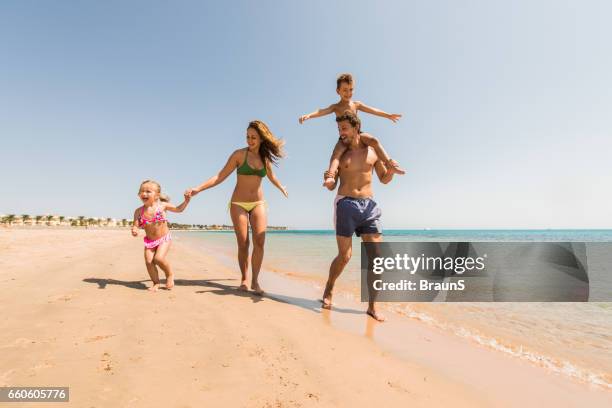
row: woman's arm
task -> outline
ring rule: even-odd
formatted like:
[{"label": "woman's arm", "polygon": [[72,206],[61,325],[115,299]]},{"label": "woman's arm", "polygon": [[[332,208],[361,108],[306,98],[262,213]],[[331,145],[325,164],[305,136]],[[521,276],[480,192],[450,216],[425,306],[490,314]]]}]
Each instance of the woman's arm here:
[{"label": "woman's arm", "polygon": [[239,164],[238,157],[238,152],[243,150],[237,150],[229,157],[227,162],[223,168],[214,176],[210,178],[198,186],[187,190],[187,193],[190,197],[197,194],[202,191],[213,187],[221,183],[237,168]]},{"label": "woman's arm", "polygon": [[273,171],[272,166],[268,160],[266,160],[266,167],[267,175],[271,183],[281,191],[284,196],[288,198],[288,194],[286,188],[282,186],[280,182],[276,177]]}]

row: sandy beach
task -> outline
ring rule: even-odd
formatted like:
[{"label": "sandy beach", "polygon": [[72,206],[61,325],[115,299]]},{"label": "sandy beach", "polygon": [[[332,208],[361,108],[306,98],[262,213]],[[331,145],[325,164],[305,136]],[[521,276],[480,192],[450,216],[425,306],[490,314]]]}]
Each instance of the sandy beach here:
[{"label": "sandy beach", "polygon": [[[65,406],[86,407],[181,407],[214,406],[248,407],[441,406],[465,407],[480,406],[611,406],[612,391],[593,387],[448,335],[419,322],[392,317],[383,325],[365,317],[363,304],[340,301],[337,309],[330,312],[318,308],[317,293],[305,284],[264,270],[262,282],[268,294],[262,298],[236,290],[239,273],[215,257],[214,252],[198,251],[180,239],[174,241],[170,257],[176,276],[176,287],[171,291],[148,292],[145,287],[150,286],[142,258],[142,238],[134,239],[127,230],[43,229],[0,229],[0,302],[5,310],[0,321],[0,386],[70,386],[70,402]],[[13,403],[9,406],[48,406],[44,403]]]}]

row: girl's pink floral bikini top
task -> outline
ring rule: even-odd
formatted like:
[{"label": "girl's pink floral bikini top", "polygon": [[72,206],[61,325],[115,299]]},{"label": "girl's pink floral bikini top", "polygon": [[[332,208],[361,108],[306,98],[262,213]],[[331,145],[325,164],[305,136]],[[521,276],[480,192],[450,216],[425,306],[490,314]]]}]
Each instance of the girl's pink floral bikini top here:
[{"label": "girl's pink floral bikini top", "polygon": [[167,222],[168,221],[164,216],[163,210],[160,209],[160,206],[157,207],[153,219],[148,219],[144,217],[144,205],[141,209],[140,215],[138,221],[139,227],[143,227],[148,224]]}]

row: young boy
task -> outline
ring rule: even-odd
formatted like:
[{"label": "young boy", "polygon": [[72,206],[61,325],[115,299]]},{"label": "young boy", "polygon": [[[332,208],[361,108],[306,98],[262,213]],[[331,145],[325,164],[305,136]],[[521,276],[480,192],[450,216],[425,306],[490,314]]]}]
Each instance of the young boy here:
[{"label": "young boy", "polygon": [[[354,85],[354,81],[351,74],[346,73],[340,75],[337,79],[337,87],[336,92],[340,97],[340,101],[327,107],[302,116],[298,119],[300,124],[309,119],[320,117],[333,113],[338,117],[348,110],[357,116],[357,111],[361,111],[389,119],[395,123],[401,118],[402,114],[390,114],[378,109],[370,107],[361,102],[352,100]],[[361,133],[361,140],[368,146],[372,147],[383,161],[392,173],[405,174],[396,161],[389,158],[386,152],[378,140],[374,137],[366,133]],[[334,187],[334,179],[338,169],[340,158],[347,148],[344,144],[338,141],[333,151],[328,171],[325,172],[324,181],[324,186],[330,189]]]}]

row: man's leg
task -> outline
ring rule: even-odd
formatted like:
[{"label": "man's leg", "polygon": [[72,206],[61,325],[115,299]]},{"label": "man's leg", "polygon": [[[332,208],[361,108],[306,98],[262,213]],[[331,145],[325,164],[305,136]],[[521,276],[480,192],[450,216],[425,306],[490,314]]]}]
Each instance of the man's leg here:
[{"label": "man's leg", "polygon": [[[367,314],[376,320],[381,322],[385,320],[385,317],[377,311],[375,300],[376,298],[376,293],[370,290],[372,286],[371,277],[369,272],[368,279],[368,288],[369,292],[368,301],[368,307]],[[361,234],[362,242],[383,242],[382,234],[378,233],[372,234]],[[375,245],[374,248],[371,248],[372,254],[368,253],[368,259],[372,259],[375,255],[374,253],[378,251]]]},{"label": "man's leg", "polygon": [[338,250],[338,255],[335,257],[330,266],[328,281],[327,281],[323,296],[323,308],[331,308],[332,304],[332,299],[333,289],[335,282],[340,275],[352,256],[352,237],[348,237],[336,235]]}]

